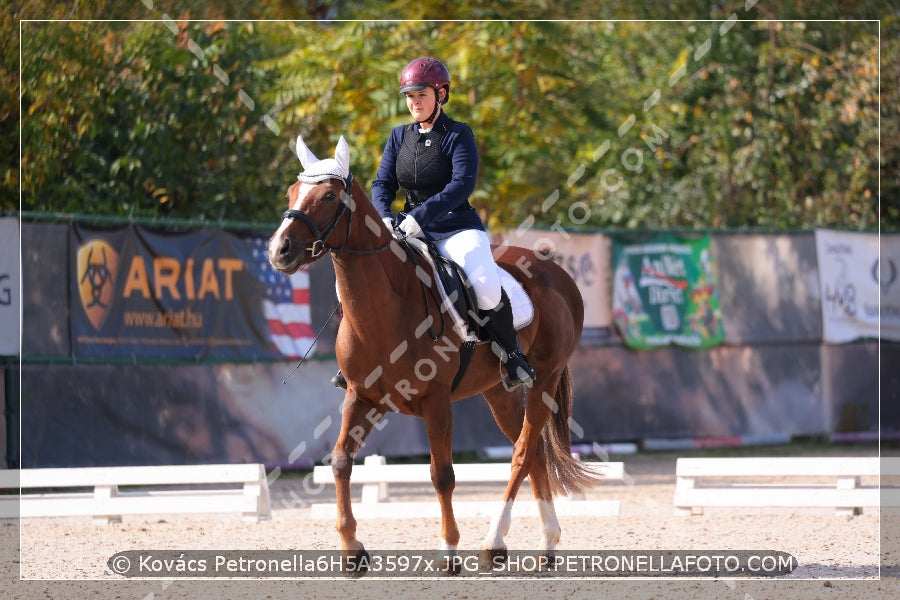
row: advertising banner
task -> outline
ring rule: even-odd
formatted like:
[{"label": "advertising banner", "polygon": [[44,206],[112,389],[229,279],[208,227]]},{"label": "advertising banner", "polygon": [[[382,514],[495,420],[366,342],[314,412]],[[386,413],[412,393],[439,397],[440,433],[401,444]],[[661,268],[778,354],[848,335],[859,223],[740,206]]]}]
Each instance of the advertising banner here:
[{"label": "advertising banner", "polygon": [[627,236],[613,236],[613,311],[616,323],[627,346],[634,349],[651,349],[671,344],[694,348],[708,348],[724,341],[715,265],[710,248],[710,235],[686,236],[671,234],[662,234],[639,242]]},{"label": "advertising banner", "polygon": [[575,281],[581,293],[585,306],[584,329],[581,341],[604,340],[609,338],[613,335],[609,295],[609,251],[607,238],[600,233],[578,234],[549,230],[512,230],[503,237],[494,240],[500,247],[495,254],[495,259],[504,245],[524,247],[537,252],[539,256],[546,256],[559,264],[566,269]]},{"label": "advertising banner", "polygon": [[845,232],[818,230],[815,232],[822,306],[823,338],[826,343],[843,343],[862,338],[879,338],[900,340],[900,243],[900,235],[879,235],[875,233]]},{"label": "advertising banner", "polygon": [[20,298],[20,256],[19,227],[17,218],[0,218],[0,355],[12,356],[19,354]]},{"label": "advertising banner", "polygon": [[[161,233],[138,227],[93,229],[73,223],[70,238],[70,293],[72,352],[75,356],[188,359],[256,359],[292,357],[309,347],[302,347],[303,340],[309,340],[308,280],[304,291],[302,275],[292,280],[267,268],[262,237],[241,238],[224,231],[211,229],[184,233]],[[298,305],[292,312],[284,305]]]}]

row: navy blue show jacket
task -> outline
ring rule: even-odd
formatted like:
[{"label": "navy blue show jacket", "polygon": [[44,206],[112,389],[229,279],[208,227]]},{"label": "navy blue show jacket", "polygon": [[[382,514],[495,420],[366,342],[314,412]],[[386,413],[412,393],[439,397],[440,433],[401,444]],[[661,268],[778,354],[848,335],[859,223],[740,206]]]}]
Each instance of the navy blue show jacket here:
[{"label": "navy blue show jacket", "polygon": [[[423,203],[411,209],[409,213],[420,225],[427,236],[434,240],[445,239],[460,231],[471,229],[486,230],[482,220],[467,200],[474,190],[477,177],[479,157],[473,132],[467,124],[454,121],[442,112],[433,128],[448,127],[440,146],[440,152],[450,160],[452,173],[450,181],[442,190],[427,198]],[[372,184],[372,202],[382,217],[392,217],[391,206],[400,187],[397,177],[397,157],[402,145],[404,133],[417,134],[420,126],[416,123],[394,127],[387,142],[376,177]]]}]

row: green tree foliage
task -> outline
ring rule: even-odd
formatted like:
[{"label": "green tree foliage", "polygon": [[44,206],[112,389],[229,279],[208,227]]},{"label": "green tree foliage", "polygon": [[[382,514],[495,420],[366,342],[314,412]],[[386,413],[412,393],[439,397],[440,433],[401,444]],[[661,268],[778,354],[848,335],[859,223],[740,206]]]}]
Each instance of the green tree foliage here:
[{"label": "green tree foliage", "polygon": [[880,142],[881,156],[880,176],[881,186],[881,221],[883,226],[896,227],[900,224],[900,9],[883,21],[881,31],[881,61],[880,65],[881,99],[881,138]]},{"label": "green tree foliage", "polygon": [[288,74],[275,93],[287,125],[324,150],[342,133],[352,140],[362,180],[373,175],[388,128],[407,119],[402,102],[395,94],[398,74],[408,59],[421,55],[441,56],[455,77],[448,112],[473,126],[481,151],[481,172],[474,200],[493,226],[514,226],[531,221],[544,225],[618,227],[875,227],[878,215],[877,23],[765,23],[735,20],[706,23],[554,22],[425,23],[417,22],[295,26],[289,35],[297,39],[319,38],[328,51],[297,47],[273,66]]},{"label": "green tree foliage", "polygon": [[[482,160],[474,203],[494,228],[531,223],[564,227],[847,227],[900,226],[899,36],[896,14],[877,22],[778,21],[768,2],[674,2],[651,10],[640,3],[611,2],[593,10],[576,2],[510,3],[501,11],[481,4],[396,0],[376,5],[366,2],[262,2],[249,13],[201,2],[171,2],[130,4],[121,10],[124,18],[167,18],[160,22],[23,23],[22,28],[22,198],[24,209],[271,222],[283,207],[283,194],[299,167],[291,147],[299,133],[319,155],[330,154],[339,135],[345,135],[352,146],[354,172],[365,186],[372,181],[389,130],[409,118],[396,86],[401,68],[413,57],[431,54],[446,62],[454,78],[448,112],[474,128]],[[562,18],[702,18],[696,22],[490,20]],[[221,19],[290,17],[308,20],[287,22],[191,22],[191,13]],[[839,8],[863,18],[879,16],[869,2],[844,2]],[[0,201],[11,207],[17,169],[10,163]],[[7,58],[4,89],[10,98],[11,63]],[[337,21],[344,18],[421,20]],[[833,6],[819,16],[840,17]]]},{"label": "green tree foliage", "polygon": [[[0,135],[4,151],[0,155],[0,211],[19,208],[21,182],[22,207],[28,210],[69,211],[154,216],[255,218],[256,202],[276,188],[265,183],[268,164],[284,146],[272,137],[272,147],[260,142],[255,149],[232,150],[227,142],[236,137],[243,140],[258,136],[261,107],[236,106],[240,90],[250,93],[250,85],[265,86],[272,75],[254,65],[272,51],[250,26],[209,27],[186,21],[193,15],[206,19],[325,18],[330,5],[275,0],[244,6],[205,0],[167,0],[67,2],[28,0],[14,3],[0,14]],[[186,169],[197,165],[173,163],[184,156],[216,172],[203,174],[194,182]],[[158,21],[154,24],[112,23],[110,19]],[[227,77],[208,77],[217,65]],[[191,140],[193,127],[208,139]],[[191,195],[191,207],[178,206],[186,195]],[[208,140],[224,128],[219,142]],[[20,29],[22,74],[19,72]],[[21,123],[23,145],[18,144]],[[19,114],[20,91],[23,114]]]},{"label": "green tree foliage", "polygon": [[[23,54],[31,58],[23,68],[23,140],[28,140],[23,151],[23,203],[34,210],[211,219],[234,217],[253,219],[262,203],[269,207],[265,182],[281,143],[266,123],[277,132],[277,126],[253,100],[256,90],[271,85],[272,75],[256,67],[255,62],[266,57],[252,26],[177,22],[123,23],[34,23],[23,26]],[[63,58],[46,50],[56,42],[72,50]]]},{"label": "green tree foliage", "polygon": [[717,227],[750,225],[774,227],[843,225],[862,228],[875,226],[877,211],[878,126],[877,115],[877,44],[874,36],[865,35],[865,25],[842,24],[839,30],[830,23],[772,23],[739,23],[724,36],[712,31],[710,52],[684,84],[675,86],[677,119],[670,120],[670,138],[659,154],[663,167],[654,172],[655,194],[671,188],[674,218],[685,226],[702,219]]}]

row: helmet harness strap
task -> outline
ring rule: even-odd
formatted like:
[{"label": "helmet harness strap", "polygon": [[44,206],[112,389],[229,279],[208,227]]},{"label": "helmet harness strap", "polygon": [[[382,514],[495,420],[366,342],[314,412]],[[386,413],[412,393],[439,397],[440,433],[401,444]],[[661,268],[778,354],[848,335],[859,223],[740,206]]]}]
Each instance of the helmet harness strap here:
[{"label": "helmet harness strap", "polygon": [[430,116],[426,120],[420,121],[415,122],[420,125],[424,123],[429,123],[433,124],[440,106],[446,102],[446,96],[444,101],[439,100],[439,89],[434,86],[435,94],[435,103],[434,108]]}]

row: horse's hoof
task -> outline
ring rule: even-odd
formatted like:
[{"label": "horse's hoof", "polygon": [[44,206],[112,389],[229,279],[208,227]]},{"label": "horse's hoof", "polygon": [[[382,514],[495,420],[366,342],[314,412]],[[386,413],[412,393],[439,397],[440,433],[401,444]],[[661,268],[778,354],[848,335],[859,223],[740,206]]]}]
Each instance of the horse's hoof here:
[{"label": "horse's hoof", "polygon": [[505,566],[508,559],[508,553],[506,548],[500,548],[498,549],[482,549],[479,554],[479,566],[481,571],[489,571],[501,569]]},{"label": "horse's hoof", "polygon": [[548,552],[541,554],[539,564],[539,571],[552,571],[556,569],[555,556],[555,552],[549,550]]},{"label": "horse's hoof", "polygon": [[461,561],[455,556],[447,556],[447,566],[446,575],[451,576],[455,576],[461,574]]},{"label": "horse's hoof", "polygon": [[354,553],[346,555],[343,562],[343,569],[345,574],[354,577],[360,577],[366,574],[371,563],[371,557],[365,549],[362,548]]}]

